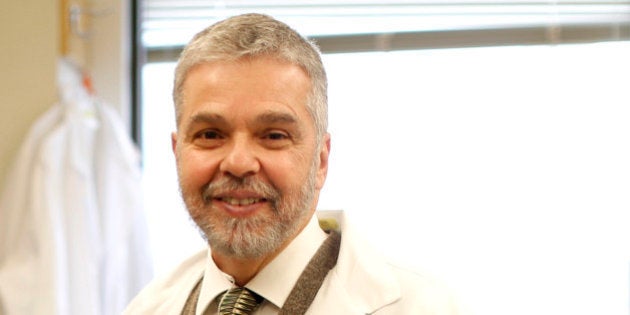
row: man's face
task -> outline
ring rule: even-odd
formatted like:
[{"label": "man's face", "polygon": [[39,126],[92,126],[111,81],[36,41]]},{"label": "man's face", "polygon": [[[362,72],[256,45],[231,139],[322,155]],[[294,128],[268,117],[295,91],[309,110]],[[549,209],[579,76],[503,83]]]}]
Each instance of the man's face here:
[{"label": "man's face", "polygon": [[207,238],[212,249],[223,254],[243,258],[254,258],[273,254],[294,237],[307,223],[315,209],[319,192],[326,177],[329,146],[329,135],[320,140],[322,144],[318,149],[313,121],[306,108],[307,95],[310,88],[310,80],[300,67],[265,57],[229,62],[217,62],[199,65],[191,69],[183,86],[183,100],[177,134],[173,134],[173,147],[176,157],[181,193],[191,216]]}]

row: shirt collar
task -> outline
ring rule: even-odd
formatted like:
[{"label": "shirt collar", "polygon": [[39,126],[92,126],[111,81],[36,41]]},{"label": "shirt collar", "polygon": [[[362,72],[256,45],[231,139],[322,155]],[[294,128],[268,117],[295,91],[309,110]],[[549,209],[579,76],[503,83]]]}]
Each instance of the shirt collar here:
[{"label": "shirt collar", "polygon": [[202,281],[202,285],[196,309],[196,315],[201,315],[216,297],[233,286],[234,280],[231,276],[221,271],[215,263],[212,258],[210,250],[207,250],[206,264]]},{"label": "shirt collar", "polygon": [[308,224],[288,246],[253,278],[253,279],[245,286],[254,291],[279,308],[281,308],[286,300],[298,279],[312,257],[317,251],[326,238],[326,234],[320,229],[317,217],[314,214]]},{"label": "shirt collar", "polygon": [[[245,287],[255,292],[277,307],[281,308],[305,267],[326,238],[326,234],[320,229],[317,217],[313,215],[307,225],[288,246],[255,276]],[[208,250],[202,286],[197,306],[198,315],[220,294],[233,286],[234,280],[231,276],[221,271],[213,261],[210,250]]]}]

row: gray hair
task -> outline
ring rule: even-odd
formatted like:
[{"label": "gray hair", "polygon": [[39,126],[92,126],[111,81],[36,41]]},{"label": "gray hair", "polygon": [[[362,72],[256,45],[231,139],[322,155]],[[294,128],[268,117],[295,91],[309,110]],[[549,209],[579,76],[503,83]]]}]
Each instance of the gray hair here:
[{"label": "gray hair", "polygon": [[266,15],[250,13],[229,18],[214,24],[195,35],[182,52],[175,71],[175,79],[173,93],[177,123],[181,120],[181,104],[183,100],[182,86],[190,69],[199,64],[220,61],[233,61],[246,57],[271,56],[301,67],[311,80],[311,89],[307,99],[307,109],[314,121],[318,142],[327,130],[327,79],[318,47],[285,24]]}]

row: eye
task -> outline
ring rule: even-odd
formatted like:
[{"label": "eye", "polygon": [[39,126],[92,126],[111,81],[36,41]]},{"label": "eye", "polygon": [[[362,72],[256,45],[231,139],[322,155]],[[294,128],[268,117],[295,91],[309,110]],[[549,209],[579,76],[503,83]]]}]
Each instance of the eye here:
[{"label": "eye", "polygon": [[270,130],[263,133],[261,137],[261,140],[264,146],[270,149],[281,149],[291,144],[292,139],[290,134],[284,131],[280,130]]},{"label": "eye", "polygon": [[194,134],[193,140],[192,140],[194,144],[200,147],[207,148],[212,148],[220,146],[225,138],[224,134],[217,130],[213,129],[206,129],[198,132]]},{"label": "eye", "polygon": [[278,132],[269,132],[266,136],[267,139],[272,140],[281,140],[288,139],[288,135],[284,134],[286,133]]},{"label": "eye", "polygon": [[205,130],[199,133],[198,132],[197,138],[205,139],[210,140],[222,139],[222,137],[220,133],[215,130]]}]

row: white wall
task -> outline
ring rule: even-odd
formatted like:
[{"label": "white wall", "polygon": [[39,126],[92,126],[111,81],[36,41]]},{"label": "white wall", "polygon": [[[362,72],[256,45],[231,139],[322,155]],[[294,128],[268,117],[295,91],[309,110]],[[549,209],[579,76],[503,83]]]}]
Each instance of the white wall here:
[{"label": "white wall", "polygon": [[88,2],[91,9],[95,10],[98,14],[90,19],[90,30],[93,34],[86,43],[86,67],[94,79],[94,86],[98,96],[117,109],[122,116],[125,122],[130,122],[130,94],[131,84],[130,71],[131,67],[130,22],[130,17],[129,1],[111,0],[93,0]]}]

